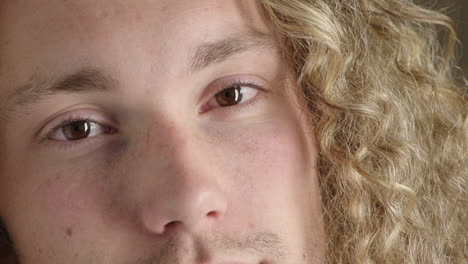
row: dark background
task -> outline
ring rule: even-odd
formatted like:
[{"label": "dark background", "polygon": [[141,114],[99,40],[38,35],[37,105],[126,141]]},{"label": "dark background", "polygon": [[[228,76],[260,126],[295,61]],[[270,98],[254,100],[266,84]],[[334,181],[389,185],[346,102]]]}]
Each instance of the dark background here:
[{"label": "dark background", "polygon": [[458,33],[458,37],[461,43],[458,46],[457,54],[459,66],[464,70],[465,76],[468,76],[468,0],[437,0],[439,1],[431,0],[424,0],[425,5],[431,7],[435,7],[436,9],[443,8],[448,8],[443,12],[453,18],[457,26]]},{"label": "dark background", "polygon": [[460,65],[462,65],[463,69],[464,69],[465,73],[468,73],[468,0],[457,0],[457,2],[459,2],[460,7],[457,12],[456,17],[460,34],[459,32],[459,37],[463,44],[464,48],[464,57],[462,57]]}]

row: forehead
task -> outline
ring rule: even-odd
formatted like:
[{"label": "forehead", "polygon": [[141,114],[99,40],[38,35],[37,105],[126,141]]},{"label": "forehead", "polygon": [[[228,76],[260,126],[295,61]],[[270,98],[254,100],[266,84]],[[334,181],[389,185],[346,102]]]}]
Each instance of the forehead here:
[{"label": "forehead", "polygon": [[39,72],[55,72],[59,75],[61,71],[69,71],[73,68],[86,63],[97,64],[105,69],[106,65],[119,65],[125,68],[121,63],[144,58],[148,61],[152,58],[153,64],[138,66],[156,69],[160,63],[171,61],[171,65],[166,65],[164,71],[176,71],[175,57],[181,57],[192,47],[203,41],[217,40],[225,35],[242,34],[252,29],[263,32],[269,31],[260,13],[257,1],[247,0],[98,0],[65,1],[61,0],[2,0],[0,10],[0,54],[2,69],[0,78],[3,84],[17,80],[26,80]]},{"label": "forehead", "polygon": [[[105,32],[110,26],[114,31],[116,26],[126,29],[132,29],[136,26],[139,31],[142,23],[155,26],[163,25],[166,30],[183,28],[184,25],[205,21],[211,17],[218,18],[222,17],[225,22],[229,21],[241,24],[260,24],[256,11],[257,1],[247,0],[118,0],[80,0],[76,1],[56,0],[43,1],[39,0],[2,0],[1,11],[2,29],[7,33],[13,31],[17,33],[27,33],[22,30],[27,30],[36,37],[46,34],[46,38],[51,33],[63,33],[92,35]],[[23,31],[14,31],[19,28]]]}]

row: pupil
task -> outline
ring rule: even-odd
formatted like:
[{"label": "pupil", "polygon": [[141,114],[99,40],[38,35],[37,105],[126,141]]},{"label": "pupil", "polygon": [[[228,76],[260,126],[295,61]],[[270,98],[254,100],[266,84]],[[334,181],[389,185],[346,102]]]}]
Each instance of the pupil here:
[{"label": "pupil", "polygon": [[85,138],[90,134],[90,127],[89,122],[79,121],[77,121],[64,126],[63,131],[63,133],[68,140],[77,140]]},{"label": "pupil", "polygon": [[217,103],[221,106],[229,106],[237,104],[242,101],[242,96],[241,87],[239,86],[234,86],[236,87],[229,88],[224,90],[218,94],[216,95],[216,99]]}]

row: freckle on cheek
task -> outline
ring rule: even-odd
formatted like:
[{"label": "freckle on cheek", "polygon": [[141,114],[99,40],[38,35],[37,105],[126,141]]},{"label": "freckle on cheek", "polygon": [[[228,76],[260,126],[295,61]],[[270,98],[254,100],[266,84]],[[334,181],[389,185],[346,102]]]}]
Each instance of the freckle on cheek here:
[{"label": "freckle on cheek", "polygon": [[67,236],[72,237],[73,235],[73,229],[71,227],[67,227],[69,228],[66,228],[66,232]]}]

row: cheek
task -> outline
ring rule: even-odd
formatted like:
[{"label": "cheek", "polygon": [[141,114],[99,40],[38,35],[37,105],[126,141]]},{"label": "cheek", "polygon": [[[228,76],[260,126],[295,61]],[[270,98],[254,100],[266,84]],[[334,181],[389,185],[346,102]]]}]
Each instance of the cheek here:
[{"label": "cheek", "polygon": [[[63,225],[71,225],[75,226],[79,223],[78,219],[82,218],[86,215],[86,211],[93,211],[91,207],[96,203],[91,202],[96,199],[97,194],[96,185],[90,182],[80,173],[75,173],[73,176],[66,172],[59,172],[56,176],[47,181],[40,189],[39,197],[44,197],[43,206],[49,216],[57,221],[61,221]],[[94,175],[86,175],[90,177]]]},{"label": "cheek", "polygon": [[54,252],[61,252],[65,255],[73,253],[70,239],[78,236],[83,226],[91,223],[79,222],[84,218],[91,219],[90,214],[97,211],[89,208],[94,206],[93,200],[98,198],[96,186],[90,183],[91,175],[89,170],[82,169],[53,171],[44,169],[49,168],[47,163],[41,164],[22,163],[20,167],[18,163],[10,162],[8,170],[8,181],[2,181],[2,192],[6,191],[2,197],[2,214],[17,248],[21,250],[20,255],[27,258],[34,256],[35,260],[30,263],[46,259]]},{"label": "cheek", "polygon": [[253,180],[264,183],[265,187],[258,190],[273,188],[277,188],[283,184],[287,187],[294,183],[298,183],[303,180],[302,176],[306,168],[307,162],[306,157],[301,144],[293,127],[282,126],[282,127],[275,126],[263,131],[257,131],[254,136],[255,137],[251,145],[246,146],[246,150],[243,154],[246,165],[242,167]]},{"label": "cheek", "polygon": [[100,218],[100,214],[103,210],[102,206],[107,196],[104,186],[102,170],[97,167],[93,162],[82,162],[76,165],[58,168],[58,166],[45,166],[48,168],[53,168],[57,171],[44,171],[39,175],[30,174],[35,178],[43,180],[36,184],[33,196],[30,202],[31,210],[37,217],[36,221],[44,222],[43,226],[52,229],[47,231],[53,233],[58,237],[65,237],[70,238],[82,232],[85,228],[95,226],[95,221]]},{"label": "cheek", "polygon": [[[309,193],[314,184],[314,169],[315,162],[314,155],[310,153],[310,149],[298,121],[294,117],[284,114],[284,116],[277,116],[269,122],[264,122],[235,129],[230,128],[220,134],[229,135],[229,140],[224,140],[215,156],[220,157],[218,164],[222,164],[227,176],[221,179],[232,200],[232,213],[245,215],[259,226],[277,229],[285,224],[298,226],[302,213],[306,213],[310,206]],[[236,216],[231,219],[238,219]]]},{"label": "cheek", "polygon": [[[31,216],[37,215],[37,220],[56,224],[47,226],[65,228],[69,226],[87,226],[88,222],[99,217],[104,211],[104,207],[108,206],[110,198],[109,191],[115,189],[116,185],[111,179],[109,171],[115,165],[110,161],[124,148],[120,142],[103,146],[102,150],[84,159],[72,161],[68,160],[58,160],[50,157],[47,153],[26,155],[22,161],[9,163],[10,174],[16,177],[9,177],[5,198],[10,200],[20,211],[28,211]],[[22,208],[30,208],[26,210]]]},{"label": "cheek", "polygon": [[[231,215],[225,217],[233,221],[232,226],[237,226],[238,230],[246,235],[250,232],[272,232],[278,234],[289,246],[292,252],[302,255],[301,250],[308,252],[314,252],[323,246],[321,241],[324,237],[323,215],[321,208],[320,192],[316,165],[317,157],[317,149],[313,141],[312,134],[301,126],[302,123],[290,116],[285,116],[277,121],[266,124],[261,124],[251,129],[244,129],[238,132],[239,142],[232,141],[225,149],[231,149],[234,156],[230,168],[237,173],[228,179],[226,189],[230,190],[231,204]],[[241,140],[245,135],[250,140]],[[243,229],[241,225],[249,227]]]},{"label": "cheek", "polygon": [[123,186],[119,180],[119,176],[113,170],[114,166],[107,162],[105,157],[94,156],[94,161],[82,162],[80,164],[81,169],[72,170],[68,169],[57,173],[43,184],[38,195],[44,198],[44,204],[39,205],[44,208],[51,221],[57,221],[58,227],[70,237],[70,229],[77,233],[87,234],[96,232],[104,225],[109,225],[118,219],[123,220],[122,208],[129,204],[120,199]]}]

